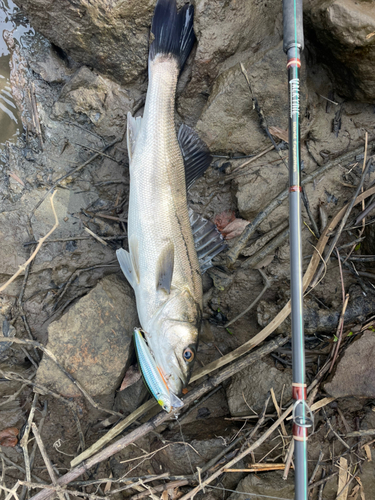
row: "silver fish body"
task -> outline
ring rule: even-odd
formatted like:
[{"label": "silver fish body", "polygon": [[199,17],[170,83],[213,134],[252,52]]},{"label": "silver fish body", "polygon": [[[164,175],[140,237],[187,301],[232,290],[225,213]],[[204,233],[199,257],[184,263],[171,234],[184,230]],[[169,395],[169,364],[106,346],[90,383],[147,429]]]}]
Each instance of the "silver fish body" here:
[{"label": "silver fish body", "polygon": [[[132,261],[137,262],[138,274],[134,288],[136,296],[138,315],[149,346],[159,367],[163,369],[168,385],[174,393],[179,394],[188,381],[193,363],[185,360],[183,353],[189,347],[195,353],[202,313],[202,280],[188,213],[184,165],[175,129],[174,118],[175,93],[179,69],[174,59],[158,56],[149,65],[149,84],[144,113],[130,164],[130,193],[128,223],[129,247]],[[173,255],[174,262],[170,293],[157,287],[157,281],[163,266],[163,255]]]},{"label": "silver fish body", "polygon": [[[178,59],[172,54],[160,53],[149,59],[149,82],[143,119],[128,117],[128,146],[130,161],[130,192],[128,222],[129,252],[126,275],[134,288],[139,318],[150,350],[170,389],[174,394],[179,395],[188,382],[195,357],[202,315],[202,280],[188,212],[184,163],[177,137],[174,119],[175,93],[180,67]],[[170,0],[158,1],[162,3],[171,4]],[[187,19],[190,11],[185,9]],[[169,286],[168,276],[172,277]],[[192,28],[192,20],[188,20]]]}]

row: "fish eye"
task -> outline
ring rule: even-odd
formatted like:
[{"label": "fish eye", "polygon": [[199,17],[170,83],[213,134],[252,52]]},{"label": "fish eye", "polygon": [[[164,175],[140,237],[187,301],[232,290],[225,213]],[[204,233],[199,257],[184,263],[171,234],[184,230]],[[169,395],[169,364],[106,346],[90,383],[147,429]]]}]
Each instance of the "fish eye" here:
[{"label": "fish eye", "polygon": [[186,348],[183,353],[183,358],[184,356],[185,361],[190,362],[192,362],[194,358],[194,353],[190,348]]}]

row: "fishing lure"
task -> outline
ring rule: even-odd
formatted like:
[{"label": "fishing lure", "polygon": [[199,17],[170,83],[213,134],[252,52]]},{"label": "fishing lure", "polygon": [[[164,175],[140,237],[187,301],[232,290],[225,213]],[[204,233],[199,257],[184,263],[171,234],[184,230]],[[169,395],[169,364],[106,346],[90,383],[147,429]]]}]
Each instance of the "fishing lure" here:
[{"label": "fishing lure", "polygon": [[152,395],[165,411],[169,413],[174,408],[178,408],[183,406],[183,402],[170,390],[162,372],[158,368],[147,344],[142,334],[142,330],[138,328],[134,328],[134,339],[139,366],[143,368],[141,370],[144,381]]}]

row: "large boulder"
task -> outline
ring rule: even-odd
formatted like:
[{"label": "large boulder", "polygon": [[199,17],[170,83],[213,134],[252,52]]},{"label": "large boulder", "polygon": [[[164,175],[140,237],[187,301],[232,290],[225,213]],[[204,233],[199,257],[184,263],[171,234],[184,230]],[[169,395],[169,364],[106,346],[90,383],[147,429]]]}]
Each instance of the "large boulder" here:
[{"label": "large boulder", "polygon": [[317,54],[330,68],[335,85],[343,94],[350,98],[372,102],[375,96],[375,75],[373,70],[375,61],[375,3],[367,0],[321,0],[313,2],[306,2],[306,8],[307,33],[317,47]]},{"label": "large boulder", "polygon": [[127,112],[131,110],[132,102],[127,93],[120,85],[92,71],[88,68],[84,66],[80,68],[64,86],[57,101],[54,103],[52,111],[52,118],[58,120],[70,120],[95,126],[95,132],[103,137],[108,138],[120,137],[124,134]]},{"label": "large boulder", "polygon": [[118,1],[98,0],[94,2],[87,0],[61,0],[57,2],[53,0],[16,0],[16,4],[24,10],[34,28],[44,35],[53,43],[62,49],[77,62],[94,68],[108,75],[125,84],[132,82],[145,73],[147,64],[149,29],[154,4],[154,0],[142,0]]},{"label": "large boulder", "polygon": [[329,395],[336,398],[343,397],[352,397],[375,398],[375,369],[374,365],[375,349],[375,333],[368,329],[360,338],[347,348],[344,354],[338,363],[336,371],[331,381],[325,384],[324,388]]},{"label": "large boulder", "polygon": [[[133,329],[138,323],[135,302],[133,293],[126,281],[113,274],[102,279],[95,288],[82,298],[65,313],[60,320],[51,323],[48,330],[49,337],[47,347],[56,356],[57,360],[86,390],[92,396],[110,395],[118,387],[130,359],[130,347]],[[68,379],[51,359],[44,355],[37,372],[36,382],[69,397],[76,397],[82,395],[76,386]]]},{"label": "large boulder", "polygon": [[197,36],[198,42],[187,84],[183,95],[178,102],[178,111],[186,119],[196,122],[205,104],[212,85],[219,74],[234,66],[240,61],[248,59],[250,55],[262,53],[277,45],[281,41],[282,25],[282,4],[277,0],[270,0],[266,2],[260,2],[256,0],[248,0],[244,2],[223,2],[219,0],[196,0],[195,5],[194,29]]},{"label": "large boulder", "polygon": [[240,416],[251,415],[253,410],[259,414],[262,410],[269,391],[272,387],[279,403],[282,391],[284,404],[291,396],[291,389],[292,377],[290,369],[282,372],[263,360],[259,360],[258,362],[251,365],[232,377],[231,382],[227,388],[227,395],[228,405],[232,416]]},{"label": "large boulder", "polygon": [[[288,120],[288,97],[285,70],[285,56],[281,42],[278,45],[265,52],[252,55],[243,60],[243,65],[250,84],[250,89],[239,63],[220,74],[214,84],[208,101],[197,124],[197,129],[211,150],[216,151],[239,152],[249,153],[269,147],[270,141],[265,132],[261,127],[258,114],[254,107],[252,98],[256,99],[265,116],[269,127],[274,126],[287,130]],[[301,79],[301,98],[306,104],[306,74],[302,70]]]},{"label": "large boulder", "polygon": [[290,499],[294,498],[294,487],[293,480],[290,476],[286,481],[282,479],[282,472],[270,472],[266,474],[263,473],[259,474],[250,474],[240,481],[237,488],[238,493],[232,493],[228,500],[242,500],[244,497],[244,493],[248,493],[252,500],[260,500],[266,497],[271,498],[277,498]]}]

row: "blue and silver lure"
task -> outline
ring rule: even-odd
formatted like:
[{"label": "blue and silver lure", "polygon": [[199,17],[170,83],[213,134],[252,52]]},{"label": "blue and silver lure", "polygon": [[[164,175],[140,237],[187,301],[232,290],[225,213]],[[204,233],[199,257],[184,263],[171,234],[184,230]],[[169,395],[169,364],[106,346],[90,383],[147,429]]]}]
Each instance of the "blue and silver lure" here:
[{"label": "blue and silver lure", "polygon": [[158,403],[168,413],[174,408],[178,408],[183,406],[183,402],[172,392],[170,390],[162,372],[158,368],[140,329],[135,327],[134,332],[134,339],[139,366],[142,367],[141,369],[144,380],[151,393]]}]

